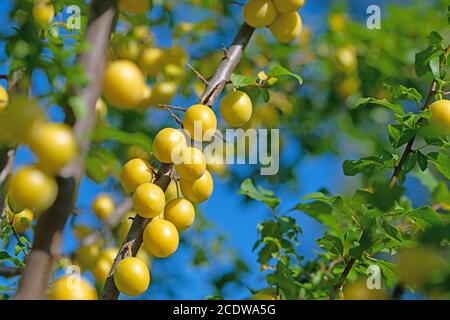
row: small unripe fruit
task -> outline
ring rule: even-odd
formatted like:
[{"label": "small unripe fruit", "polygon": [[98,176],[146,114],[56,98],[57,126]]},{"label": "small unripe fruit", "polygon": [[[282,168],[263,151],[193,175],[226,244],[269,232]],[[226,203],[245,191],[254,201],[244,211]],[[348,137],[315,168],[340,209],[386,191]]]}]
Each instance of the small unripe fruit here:
[{"label": "small unripe fruit", "polygon": [[241,127],[251,119],[252,113],[253,108],[251,99],[245,92],[239,91],[233,91],[225,96],[222,100],[220,104],[220,112],[224,120],[229,126],[234,127]]},{"label": "small unripe fruit", "polygon": [[178,196],[177,183],[173,180],[171,180],[165,192],[166,202],[166,203],[174,199],[178,198]]},{"label": "small unripe fruit", "polygon": [[217,119],[215,114],[213,110],[209,107],[201,104],[197,104],[192,106],[186,111],[183,122],[184,129],[187,131],[191,139],[198,141],[209,141],[214,135],[217,128]]},{"label": "small unripe fruit", "polygon": [[99,98],[96,103],[95,107],[96,123],[99,124],[100,124],[104,123],[107,117],[108,111],[107,105],[103,99]]},{"label": "small unripe fruit", "polygon": [[206,169],[206,160],[201,150],[191,147],[187,147],[182,149],[180,153],[180,161],[174,166],[177,172],[181,178],[189,180],[195,180],[201,177],[204,173]]},{"label": "small unripe fruit", "polygon": [[34,19],[40,24],[46,25],[50,23],[53,19],[55,14],[53,5],[52,5],[50,1],[46,0],[37,0],[34,4],[32,12]]},{"label": "small unripe fruit", "polygon": [[9,102],[9,97],[8,93],[4,87],[0,86],[0,112],[1,112],[6,109],[7,106]]},{"label": "small unripe fruit", "polygon": [[192,181],[193,180],[180,179],[180,187],[184,197],[188,200],[193,203],[200,203],[205,201],[212,195],[213,191],[213,179],[210,173],[206,170],[204,174],[199,179]]},{"label": "small unripe fruit", "polygon": [[172,100],[176,93],[177,88],[177,84],[175,82],[171,81],[163,81],[155,84],[153,88],[152,95],[151,99],[152,105],[157,106],[160,104],[169,104]]},{"label": "small unripe fruit", "polygon": [[103,220],[107,220],[115,210],[115,204],[113,200],[110,196],[106,195],[99,195],[94,201],[92,205],[92,210],[95,215],[100,219]]},{"label": "small unripe fruit", "polygon": [[159,258],[163,258],[167,257],[171,255],[177,250],[179,242],[179,235],[177,230],[173,223],[166,220],[160,219],[153,219],[147,226],[144,231],[143,237],[143,241],[146,251],[154,256]]},{"label": "small unripe fruit", "polygon": [[9,192],[9,200],[14,203],[15,208],[19,209],[23,209],[27,208],[34,211],[37,214],[49,209],[55,200],[58,192],[58,186],[55,180],[50,176],[32,166],[26,166],[19,169],[13,177]]},{"label": "small unripe fruit", "polygon": [[114,281],[118,290],[122,293],[128,296],[137,296],[143,293],[147,290],[150,283],[150,274],[146,263],[139,259],[134,257],[128,257],[119,262],[116,267],[114,273]]},{"label": "small unripe fruit", "polygon": [[30,148],[36,155],[39,161],[38,166],[46,172],[53,175],[57,174],[61,169],[72,161],[78,155],[78,149],[76,141],[71,128],[65,124],[59,123],[46,123],[34,127],[32,136],[28,142]]},{"label": "small unripe fruit", "polygon": [[389,294],[383,290],[379,289],[369,289],[367,285],[367,280],[359,280],[355,282],[346,286],[343,291],[343,296],[344,300],[389,300]]},{"label": "small unripe fruit", "polygon": [[144,77],[137,65],[130,61],[126,60],[116,60],[109,65],[106,70],[103,81],[103,93],[107,101],[116,107],[124,109],[131,109],[137,107],[142,102],[146,85]]},{"label": "small unripe fruit", "polygon": [[98,299],[96,290],[88,281],[83,278],[79,278],[72,275],[67,275],[69,276],[64,276],[55,281],[50,287],[50,292],[48,296],[48,300],[96,300]]},{"label": "small unripe fruit", "polygon": [[277,293],[276,289],[270,288],[265,288],[255,293],[250,299],[251,300],[278,300]]},{"label": "small unripe fruit", "polygon": [[143,98],[141,102],[138,107],[139,110],[143,112],[145,112],[147,108],[151,106],[153,102],[153,91],[151,87],[147,85],[148,86],[145,86],[143,94]]},{"label": "small unripe fruit", "polygon": [[168,221],[172,222],[175,226],[180,232],[187,230],[194,223],[195,217],[195,209],[191,202],[185,199],[175,199],[168,202],[165,207],[164,212],[164,218]]},{"label": "small unripe fruit", "polygon": [[124,166],[121,173],[120,180],[125,190],[129,193],[134,192],[137,187],[142,184],[152,182],[154,175],[149,163],[146,160],[138,159],[133,159],[127,162]]},{"label": "small unripe fruit", "polygon": [[149,0],[119,0],[119,8],[120,10],[130,14],[142,14],[150,10],[151,8],[151,1]]},{"label": "small unripe fruit", "polygon": [[450,100],[439,100],[430,105],[431,115],[430,122],[436,129],[444,134],[450,134]]},{"label": "small unripe fruit", "polygon": [[120,246],[123,242],[130,229],[133,222],[133,218],[136,216],[136,212],[131,211],[121,218],[119,224],[115,230],[116,240],[117,245]]},{"label": "small unripe fruit", "polygon": [[279,14],[275,20],[272,24],[270,24],[269,28],[272,34],[279,42],[283,43],[287,43],[291,41],[300,36],[302,29],[302,21],[300,15],[296,12],[292,12],[294,13]]},{"label": "small unripe fruit", "polygon": [[100,253],[100,249],[98,244],[93,244],[95,245],[83,245],[78,248],[76,252],[76,257],[82,268],[86,269],[84,270],[89,270],[93,268],[96,264],[98,257]]},{"label": "small unripe fruit", "polygon": [[272,0],[278,12],[285,14],[286,13],[290,13],[296,11],[297,11],[304,6],[305,2],[305,0]]},{"label": "small unripe fruit", "polygon": [[137,187],[133,195],[133,204],[134,208],[141,217],[148,218],[153,218],[159,215],[163,211],[165,204],[165,196],[163,190],[158,186],[154,184],[150,183],[146,183]]},{"label": "small unripe fruit", "polygon": [[107,261],[107,260],[99,258],[97,261],[95,266],[91,271],[97,284],[103,285],[107,278],[112,266],[112,264]]},{"label": "small unripe fruit", "polygon": [[149,153],[140,147],[133,145],[127,149],[127,159],[130,160],[137,158],[139,158],[147,161],[150,160],[151,157]]},{"label": "small unripe fruit", "polygon": [[277,12],[275,7],[271,0],[251,0],[247,2],[244,8],[244,19],[247,24],[255,28],[260,28],[269,25],[274,21],[277,16]]},{"label": "small unripe fruit", "polygon": [[163,128],[155,137],[153,143],[153,154],[157,160],[163,163],[173,163],[173,157],[177,156],[182,149],[186,147],[186,139],[182,132],[176,129],[172,128]]},{"label": "small unripe fruit", "polygon": [[31,226],[34,215],[32,211],[28,209],[25,209],[20,212],[15,214],[9,210],[7,215],[9,222],[12,223],[13,228],[14,226],[14,231],[19,234],[21,234],[25,232]]},{"label": "small unripe fruit", "polygon": [[163,65],[162,66],[163,61],[164,53],[162,49],[154,47],[150,47],[143,50],[139,58],[139,64],[143,71],[149,76],[155,77],[161,73]]},{"label": "small unripe fruit", "polygon": [[121,39],[114,40],[112,45],[117,57],[120,59],[123,59],[135,61],[139,56],[141,48],[139,43],[138,41],[134,39],[124,38],[119,38]]}]

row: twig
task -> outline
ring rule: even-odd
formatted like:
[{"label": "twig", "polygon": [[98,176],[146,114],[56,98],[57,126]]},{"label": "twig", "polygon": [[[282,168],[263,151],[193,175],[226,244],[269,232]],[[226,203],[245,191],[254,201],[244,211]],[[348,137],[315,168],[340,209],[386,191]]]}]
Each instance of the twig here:
[{"label": "twig", "polygon": [[[399,162],[395,168],[392,176],[389,183],[389,187],[392,188],[394,187],[403,168],[403,167],[406,163],[412,151],[413,151],[412,148],[416,138],[415,134],[410,140],[406,146],[401,157]],[[437,81],[433,80],[432,84],[429,91],[428,95],[421,109],[421,110],[425,110],[427,108],[436,92],[437,85]]]},{"label": "twig", "polygon": [[162,109],[170,109],[179,111],[186,112],[187,109],[183,107],[167,105],[168,104],[158,104],[158,107]]},{"label": "twig", "polygon": [[23,268],[9,267],[4,266],[0,266],[0,276],[7,278],[10,278],[21,274],[23,270]]},{"label": "twig", "polygon": [[188,62],[186,65],[190,70],[194,72],[194,73],[197,77],[199,79],[206,85],[208,85],[208,80],[198,71],[190,64]]},{"label": "twig", "polygon": [[[215,103],[225,86],[231,74],[240,61],[244,50],[253,35],[254,29],[244,23],[238,32],[229,50],[230,54],[228,58],[223,60],[217,68],[206,89],[200,100],[200,103],[211,106]],[[119,296],[119,292],[114,283],[113,275],[115,267],[125,256],[128,250],[127,248],[131,248],[132,255],[135,256],[142,244],[143,231],[151,219],[146,219],[137,215],[133,222],[129,231],[121,247],[112,267],[103,289],[102,300],[116,300]],[[170,183],[173,169],[173,164],[163,164],[159,170],[154,183],[160,187],[165,191]]]},{"label": "twig", "polygon": [[356,261],[356,257],[350,257],[350,258],[345,267],[342,273],[333,287],[330,293],[329,298],[330,300],[334,300],[341,289]]}]

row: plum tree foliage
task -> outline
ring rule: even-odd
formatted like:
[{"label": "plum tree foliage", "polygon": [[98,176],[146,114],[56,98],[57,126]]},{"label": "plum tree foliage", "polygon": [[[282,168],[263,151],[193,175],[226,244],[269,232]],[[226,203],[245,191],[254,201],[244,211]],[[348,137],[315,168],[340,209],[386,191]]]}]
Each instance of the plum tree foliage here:
[{"label": "plum tree foliage", "polygon": [[[121,0],[117,1],[11,0],[8,32],[0,35],[4,48],[3,63],[9,67],[0,88],[0,294],[2,298],[117,299],[119,295],[140,296],[150,290],[169,297],[179,297],[172,289],[174,280],[190,277],[182,263],[210,271],[204,279],[213,289],[205,299],[248,298],[255,300],[290,299],[399,299],[407,290],[431,299],[450,299],[449,242],[450,180],[450,110],[448,70],[450,47],[446,1],[413,1],[406,6],[390,5],[380,30],[370,30],[350,15],[346,4],[330,6],[323,33],[303,19],[308,0],[247,0],[240,4],[227,1],[187,0]],[[281,154],[291,150],[291,157],[282,157],[279,173],[273,176],[259,176],[259,164],[241,169],[225,163],[221,153],[211,156],[190,145],[192,141],[205,144],[216,138],[208,133],[217,128],[281,128]],[[231,246],[226,234],[198,206],[212,196],[218,179],[223,179],[238,201],[259,202],[268,215],[255,228],[259,238],[252,247],[259,266],[261,287],[249,288],[251,268]],[[296,171],[306,159],[330,153],[342,160],[342,173],[348,177],[341,185],[341,195],[322,188],[306,196],[293,186],[300,185]],[[300,214],[309,216],[325,228],[315,241],[321,250],[311,259],[305,260],[302,225],[298,222]],[[78,196],[84,192],[82,178],[98,184],[102,191],[87,208],[76,207]],[[66,23],[68,5],[77,5],[81,10],[80,29],[74,29]],[[16,153],[28,147],[34,159],[12,171]],[[53,267],[46,272],[32,267],[39,249],[49,253],[44,264]],[[372,291],[366,284],[375,265],[381,272],[381,287]],[[76,245],[73,252],[61,252],[60,236],[63,231]],[[296,193],[298,201],[292,208],[283,208],[282,192]],[[63,273],[75,265],[82,272],[79,286],[73,287],[71,276]],[[187,253],[190,261],[163,260],[181,250]],[[49,85],[45,93],[35,89],[36,77]],[[177,13],[188,10],[195,19],[188,23]],[[176,163],[174,156],[192,160],[188,163]],[[86,223],[85,215],[92,215],[96,223]],[[200,123],[200,137],[194,133],[195,123]],[[185,128],[186,136],[176,129]],[[421,183],[418,191],[413,182]]]}]

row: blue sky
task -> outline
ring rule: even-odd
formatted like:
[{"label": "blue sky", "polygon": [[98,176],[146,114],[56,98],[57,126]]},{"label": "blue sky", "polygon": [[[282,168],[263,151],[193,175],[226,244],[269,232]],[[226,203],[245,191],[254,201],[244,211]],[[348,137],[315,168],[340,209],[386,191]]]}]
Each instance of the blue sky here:
[{"label": "blue sky", "polygon": [[[244,197],[237,194],[237,189],[230,186],[229,181],[215,178],[215,191],[211,199],[200,206],[205,216],[212,220],[220,230],[228,234],[229,238],[228,244],[230,248],[235,248],[251,268],[251,276],[247,279],[249,287],[256,288],[264,287],[263,277],[256,262],[256,254],[250,250],[257,238],[256,225],[265,219],[270,218],[271,214],[264,206],[256,202],[244,203]],[[281,185],[275,187],[276,192],[283,199],[279,212],[284,212],[295,206],[303,195],[316,191],[321,188],[326,188],[334,193],[341,192],[343,184],[350,179],[343,176],[341,166],[343,159],[327,154],[316,158],[307,157],[296,169],[299,183],[298,189],[294,194]],[[177,298],[201,299],[212,293],[210,287],[206,286],[204,280],[210,271],[196,270],[186,265],[189,255],[181,248],[174,256],[164,261],[156,261],[152,274],[153,279],[158,277],[158,273],[171,266],[175,268],[184,267],[184,271],[188,276],[173,282],[174,289],[177,293]],[[314,258],[318,248],[314,241],[320,236],[323,229],[317,222],[302,214],[295,212],[291,213],[298,221],[304,232],[299,250],[307,259]],[[319,33],[325,28],[326,14],[331,1],[319,0],[313,0],[308,2],[302,12],[303,23],[313,30],[315,34]],[[97,225],[100,224],[89,211],[91,203],[99,192],[108,192],[104,185],[99,186],[88,179],[83,179],[77,206],[85,209],[79,220]],[[391,1],[354,1],[350,11],[357,17],[363,17],[368,4],[378,3],[382,5]],[[34,93],[39,94],[48,91],[48,85],[38,73],[33,79]],[[170,40],[164,27],[153,30],[160,45],[165,46],[170,45]],[[32,161],[33,156],[26,148],[20,148],[16,166]],[[75,248],[76,244],[68,228],[65,233],[63,251],[70,252]],[[185,7],[176,8],[178,18],[189,17],[194,20],[201,18],[202,13],[198,12],[192,13],[187,12]],[[208,46],[221,47],[222,43],[230,43],[232,31],[229,36],[219,37],[208,42]],[[292,157],[293,153],[302,153],[298,148],[298,143],[290,142],[285,150],[290,150],[281,156],[288,158]],[[0,2],[0,21],[6,21],[7,10],[10,0]],[[167,298],[164,293],[154,292],[150,286],[149,293],[142,297],[151,298]],[[248,292],[230,292],[229,298],[244,298],[248,296]],[[180,104],[192,102],[177,98],[174,104]],[[4,74],[8,67],[0,64],[0,72]],[[0,43],[0,58],[4,55],[3,50],[4,44]],[[413,181],[411,189],[422,188]],[[51,112],[52,116],[56,119],[60,118],[60,114]],[[4,32],[8,25],[2,24],[0,32]],[[203,48],[189,48],[195,57],[195,51]],[[241,9],[237,6],[235,14],[240,14]],[[301,75],[301,70],[297,70]]]}]

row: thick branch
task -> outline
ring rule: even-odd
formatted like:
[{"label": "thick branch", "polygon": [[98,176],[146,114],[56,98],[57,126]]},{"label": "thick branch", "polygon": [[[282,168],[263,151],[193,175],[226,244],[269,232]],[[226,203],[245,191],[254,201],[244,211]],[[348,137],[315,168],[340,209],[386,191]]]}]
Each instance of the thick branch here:
[{"label": "thick branch", "polygon": [[1,154],[0,157],[0,214],[4,213],[3,212],[6,194],[4,185],[9,176],[11,175],[16,152],[15,153],[15,149],[10,149],[12,150],[8,150],[5,154]]},{"label": "thick branch", "polygon": [[[208,81],[208,85],[200,100],[200,102],[206,105],[211,106],[215,103],[226,85],[233,71],[240,61],[245,48],[250,40],[255,29],[244,23],[238,32],[231,46],[227,51],[226,55],[217,68],[212,78]],[[145,219],[137,215],[133,222],[129,232],[124,241],[116,258],[105,284],[103,291],[102,299],[107,300],[117,300],[120,294],[114,283],[113,274],[115,267],[125,256],[129,247],[135,257],[142,243],[142,236],[144,229],[151,219]],[[174,166],[170,164],[163,164],[157,175],[155,183],[165,191],[170,182],[170,176]]]},{"label": "thick branch", "polygon": [[80,147],[80,156],[66,168],[62,170],[61,174],[57,179],[59,191],[56,201],[51,208],[40,216],[36,226],[32,252],[28,257],[21,281],[15,299],[45,299],[45,291],[53,270],[54,263],[60,255],[60,245],[64,226],[74,207],[79,183],[84,171],[85,157],[91,144],[88,135],[95,123],[95,104],[101,92],[101,84],[106,63],[107,50],[111,32],[117,12],[117,0],[93,0],[91,7],[91,14],[86,33],[86,40],[91,46],[90,50],[80,55],[79,62],[83,68],[90,82],[87,87],[74,89],[76,93],[81,97],[87,109],[87,114],[74,124],[74,131]]}]

